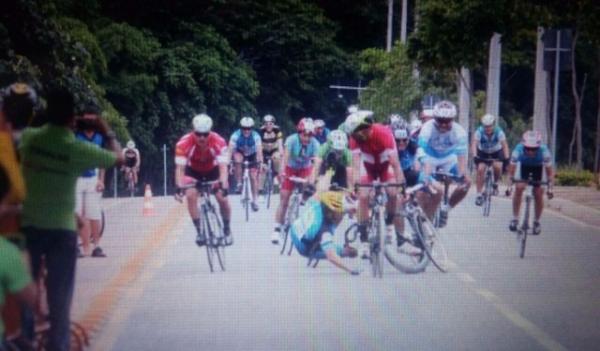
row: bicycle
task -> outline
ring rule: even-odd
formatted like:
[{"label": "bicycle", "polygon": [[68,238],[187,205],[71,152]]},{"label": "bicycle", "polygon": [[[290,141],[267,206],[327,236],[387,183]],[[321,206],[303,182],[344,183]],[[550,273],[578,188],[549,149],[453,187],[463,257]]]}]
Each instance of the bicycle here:
[{"label": "bicycle", "polygon": [[[517,240],[519,243],[519,257],[524,259],[528,232],[531,227],[529,223],[530,211],[531,203],[534,198],[534,189],[539,186],[543,185],[548,186],[549,183],[546,181],[534,181],[530,175],[527,180],[513,179],[512,180],[513,183],[527,183],[527,189],[525,199],[525,208],[521,223],[517,230]],[[548,193],[547,195],[550,200],[552,197],[552,193]],[[510,195],[510,190],[507,190],[507,195]]]},{"label": "bicycle", "polygon": [[385,209],[387,201],[387,196],[383,189],[390,187],[403,187],[405,183],[382,183],[378,181],[375,181],[371,184],[359,184],[355,185],[355,189],[362,188],[371,188],[375,192],[372,206],[371,206],[371,214],[367,224],[369,249],[369,261],[371,265],[373,276],[376,277],[382,278],[383,274],[383,250],[385,227]]},{"label": "bicycle", "polygon": [[[289,235],[289,231],[293,222],[297,219],[299,215],[300,205],[302,201],[303,197],[304,187],[308,180],[293,176],[288,178],[294,185],[294,188],[290,197],[289,204],[284,218],[284,222],[282,230],[283,232],[282,245],[280,254],[284,254],[288,240]],[[290,238],[290,243],[288,252],[288,256],[290,256],[292,252],[294,247],[293,243]]]},{"label": "bicycle", "polygon": [[133,197],[135,193],[135,191],[134,172],[133,168],[128,168],[126,173],[127,189],[130,195],[130,197]]},{"label": "bicycle", "polygon": [[483,216],[488,217],[490,213],[492,196],[497,195],[497,189],[493,187],[495,183],[494,176],[493,164],[501,160],[496,159],[478,159],[478,161],[485,163],[486,167],[484,173],[484,189],[482,193],[483,202],[482,204]]},{"label": "bicycle", "polygon": [[256,165],[256,162],[250,162],[246,160],[242,162],[243,171],[242,182],[242,193],[241,202],[245,212],[245,219],[247,223],[249,220],[249,214],[252,201],[252,197],[251,193],[252,187],[250,176],[250,168]]},{"label": "bicycle", "polygon": [[433,173],[432,176],[437,182],[442,183],[444,189],[442,201],[440,205],[436,210],[432,221],[435,228],[440,228],[441,222],[441,211],[442,205],[447,206],[449,203],[449,187],[452,182],[463,183],[463,177],[458,177],[448,172],[443,172],[439,171]]},{"label": "bicycle", "polygon": [[274,182],[273,180],[274,178],[272,159],[269,156],[265,165],[266,170],[265,171],[265,179],[263,185],[263,195],[266,200],[266,208],[269,209],[270,205],[271,196],[273,192]]},{"label": "bicycle", "polygon": [[214,261],[215,257],[222,271],[225,271],[225,247],[226,245],[222,222],[211,199],[211,193],[213,193],[213,187],[220,181],[209,181],[207,182],[198,182],[182,187],[184,189],[195,187],[198,191],[198,209],[200,213],[200,235],[205,238],[205,244],[210,272],[214,273]]}]

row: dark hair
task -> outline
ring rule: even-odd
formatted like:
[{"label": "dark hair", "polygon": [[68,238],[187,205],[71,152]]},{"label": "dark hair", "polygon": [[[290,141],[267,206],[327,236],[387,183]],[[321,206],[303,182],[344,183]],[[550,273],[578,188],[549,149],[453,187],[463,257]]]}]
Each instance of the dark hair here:
[{"label": "dark hair", "polygon": [[3,167],[0,167],[0,202],[2,202],[2,201],[7,194],[9,190],[9,180],[7,174],[7,173]]},{"label": "dark hair", "polygon": [[87,104],[83,109],[81,112],[82,115],[87,114],[89,114],[100,115],[102,111],[101,108],[94,104]]},{"label": "dark hair", "polygon": [[11,123],[13,128],[19,130],[24,128],[30,124],[34,113],[34,108],[37,102],[37,96],[34,90],[28,85],[24,83],[14,83],[3,90],[2,112],[3,111],[7,120]]},{"label": "dark hair", "polygon": [[70,124],[74,118],[74,98],[72,93],[65,88],[56,88],[48,92],[47,99],[47,121],[50,123],[61,126],[66,126]]}]

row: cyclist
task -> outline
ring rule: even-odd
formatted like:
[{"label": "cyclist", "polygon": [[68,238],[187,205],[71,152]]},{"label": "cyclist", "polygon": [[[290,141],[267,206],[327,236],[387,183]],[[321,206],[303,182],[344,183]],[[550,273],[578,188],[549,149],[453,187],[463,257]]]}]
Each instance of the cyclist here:
[{"label": "cyclist", "polygon": [[494,180],[493,185],[494,193],[497,193],[497,182],[500,178],[502,169],[502,160],[507,160],[509,157],[509,149],[505,133],[500,127],[496,125],[496,117],[491,114],[485,114],[481,119],[481,125],[474,133],[471,145],[471,151],[472,155],[476,155],[474,161],[477,167],[477,173],[476,186],[477,194],[475,202],[476,206],[481,206],[483,202],[482,192],[484,179],[485,164],[482,160],[493,159],[499,160],[493,163],[494,175]]},{"label": "cyclist", "polygon": [[[328,140],[320,146],[315,162],[313,178],[317,180],[317,176],[321,176],[318,182],[323,182],[332,184],[336,184],[341,187],[346,188],[353,183],[352,179],[348,180],[352,175],[352,155],[348,148],[348,142],[346,134],[340,130],[335,130],[328,134]],[[324,179],[328,169],[334,171],[329,182]],[[317,189],[324,189],[328,188],[328,184],[321,186],[317,186]]]},{"label": "cyclist", "polygon": [[241,128],[236,131],[231,135],[229,145],[234,162],[234,172],[237,185],[236,193],[241,193],[242,189],[242,163],[248,160],[250,169],[250,178],[252,198],[251,207],[254,212],[258,211],[258,206],[256,202],[258,189],[258,179],[257,172],[259,165],[263,163],[262,142],[259,133],[253,130],[254,124],[253,118],[249,117],[243,117],[240,121]]},{"label": "cyclist", "polygon": [[311,118],[302,118],[298,123],[296,128],[297,132],[289,136],[285,142],[284,155],[279,176],[281,180],[280,202],[277,209],[275,219],[275,227],[271,237],[272,244],[278,244],[285,215],[291,194],[294,188],[294,183],[288,178],[294,176],[304,178],[309,178],[309,183],[314,183],[314,178],[312,180],[313,160],[317,155],[320,144],[314,137],[314,124]]},{"label": "cyclist", "polygon": [[[553,198],[552,187],[554,179],[554,171],[552,163],[552,158],[547,146],[542,143],[541,132],[531,130],[524,133],[521,142],[514,149],[510,158],[509,171],[510,180],[515,179],[527,180],[530,176],[533,181],[541,181],[545,170],[548,183],[548,197]],[[522,199],[522,195],[527,185],[526,183],[517,183],[515,186],[515,192],[513,198],[513,218],[510,222],[509,227],[510,231],[517,231],[518,220]],[[534,189],[535,215],[532,234],[539,235],[541,231],[540,219],[543,211],[543,190],[538,184]]]},{"label": "cyclist", "polygon": [[[183,195],[182,187],[196,181],[204,182],[220,180],[219,186],[215,186],[215,196],[219,205],[220,212],[222,219],[226,245],[231,245],[233,241],[230,228],[231,208],[227,198],[228,180],[227,164],[228,160],[227,145],[224,139],[215,132],[211,131],[213,123],[211,118],[205,114],[199,114],[192,119],[193,131],[185,135],[177,142],[175,150],[175,162],[176,166],[175,179],[178,198]],[[197,232],[196,244],[201,247],[206,243],[206,239],[203,235],[200,226],[200,215],[197,204],[198,194],[196,188],[187,188],[185,192],[189,213]]]},{"label": "cyclist", "polygon": [[[352,168],[355,185],[360,173],[361,165],[366,172],[360,178],[360,184],[371,184],[375,179],[383,182],[394,181],[398,183],[404,183],[404,176],[398,158],[394,137],[390,128],[381,124],[374,122],[372,111],[360,110],[347,117],[345,126],[350,135],[349,147],[353,154]],[[360,188],[359,193],[358,220],[361,245],[360,251],[361,257],[368,258],[369,249],[367,228],[368,214],[368,200],[369,192],[367,188]],[[393,221],[396,208],[397,188],[386,188],[389,201],[386,206],[387,213],[385,220],[387,233],[389,237],[394,230]]]},{"label": "cyclist", "polygon": [[[424,181],[428,184],[432,173],[439,170],[452,173],[456,177],[462,178],[461,185],[455,188],[450,196],[448,205],[443,205],[440,212],[440,227],[445,227],[448,216],[448,212],[464,199],[470,186],[470,180],[467,174],[467,133],[458,123],[454,123],[454,119],[457,115],[456,105],[449,101],[440,101],[434,106],[433,113],[434,118],[423,125],[419,134],[418,143],[420,156],[422,153],[423,173]],[[441,202],[443,189],[438,187],[436,195],[419,193],[420,200],[427,215],[432,218],[434,212]]]},{"label": "cyclist", "polygon": [[314,119],[315,130],[315,134],[314,136],[320,144],[323,144],[327,142],[327,138],[330,132],[331,132],[330,129],[325,126],[325,122],[321,119],[316,119],[315,121]]},{"label": "cyclist", "polygon": [[126,144],[126,148],[123,149],[123,156],[125,160],[125,163],[122,169],[127,179],[130,173],[132,174],[134,186],[138,181],[138,173],[140,168],[141,160],[140,154],[138,148],[137,150],[136,145],[133,140],[129,140]]},{"label": "cyclist", "polygon": [[356,209],[355,203],[341,192],[335,192],[334,191],[321,193],[317,198],[310,199],[306,204],[298,219],[292,224],[290,233],[293,244],[302,256],[319,259],[326,259],[339,268],[353,275],[358,275],[360,271],[351,269],[344,264],[340,257],[349,257],[353,258],[357,256],[356,250],[349,246],[342,246],[335,244],[334,240],[335,230],[343,218],[345,213],[353,211]]},{"label": "cyclist", "polygon": [[[281,156],[281,150],[283,150],[283,135],[279,127],[275,123],[275,119],[273,115],[268,114],[263,117],[263,124],[260,129],[260,134],[262,141],[262,145],[263,157],[265,165],[266,165],[270,159],[274,178],[276,176],[279,169]],[[264,186],[264,179],[262,179],[258,182]],[[265,176],[265,172],[261,172],[261,176]]]}]

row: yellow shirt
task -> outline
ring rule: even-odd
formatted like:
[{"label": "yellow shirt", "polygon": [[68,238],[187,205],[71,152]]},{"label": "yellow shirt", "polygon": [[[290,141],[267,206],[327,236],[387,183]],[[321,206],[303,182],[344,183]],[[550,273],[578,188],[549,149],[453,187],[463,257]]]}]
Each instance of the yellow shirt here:
[{"label": "yellow shirt", "polygon": [[[0,165],[5,171],[9,180],[9,191],[7,195],[6,203],[15,205],[23,202],[25,198],[26,194],[25,184],[23,178],[16,155],[11,135],[5,131],[0,131]],[[0,234],[4,234],[15,233],[19,231],[19,222],[17,216],[6,216],[4,217],[0,217]]]}]

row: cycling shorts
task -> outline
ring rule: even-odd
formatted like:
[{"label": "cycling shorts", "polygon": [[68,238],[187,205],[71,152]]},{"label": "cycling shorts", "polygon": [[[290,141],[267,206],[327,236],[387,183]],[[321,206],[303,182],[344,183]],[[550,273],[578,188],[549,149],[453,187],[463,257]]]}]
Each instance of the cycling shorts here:
[{"label": "cycling shorts", "polygon": [[264,162],[265,162],[269,159],[273,158],[273,155],[279,151],[278,148],[276,148],[272,150],[263,150],[263,154]]},{"label": "cycling shorts", "polygon": [[474,160],[475,164],[477,165],[483,161],[481,160],[496,159],[500,162],[504,159],[503,152],[502,150],[490,153],[487,153],[480,150],[477,150],[477,155],[475,159]]},{"label": "cycling shorts", "polygon": [[249,167],[250,169],[254,169],[258,168],[257,159],[257,154],[255,153],[250,155],[244,156],[241,152],[237,151],[236,152],[237,154],[242,155],[243,159],[242,158],[242,162],[246,162],[245,161],[249,162]]},{"label": "cycling shorts", "polygon": [[186,165],[184,173],[184,184],[188,184],[192,183],[196,181],[203,182],[207,182],[219,180],[219,166],[213,168],[207,172],[200,172],[196,171],[190,167]]},{"label": "cycling shorts", "polygon": [[421,172],[418,172],[411,168],[404,170],[403,171],[406,182],[406,187],[411,187],[417,184],[418,184],[421,179]]},{"label": "cycling shorts", "polygon": [[293,176],[305,179],[311,175],[312,171],[312,166],[307,168],[295,169],[286,166],[285,173],[286,176],[283,181],[281,188],[283,190],[292,191],[294,188],[294,183],[287,177],[293,177]]},{"label": "cycling shorts", "polygon": [[125,166],[131,168],[132,168],[136,165],[137,161],[137,158],[126,157],[125,160]]},{"label": "cycling shorts", "polygon": [[533,181],[542,181],[543,174],[543,170],[544,166],[542,165],[536,166],[526,165],[522,165],[521,163],[520,168],[520,172],[518,172],[515,176],[516,179],[527,180],[530,175],[531,175]]},{"label": "cycling shorts", "polygon": [[376,166],[372,165],[369,167],[364,167],[363,170],[365,171],[360,180],[362,184],[371,184],[374,180],[378,180],[381,182],[388,182],[391,180],[395,179],[391,167],[389,167],[389,163],[385,163]]}]

